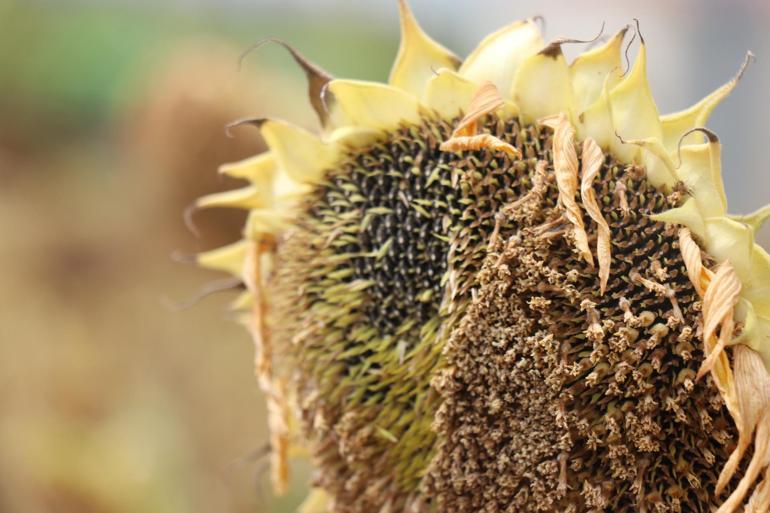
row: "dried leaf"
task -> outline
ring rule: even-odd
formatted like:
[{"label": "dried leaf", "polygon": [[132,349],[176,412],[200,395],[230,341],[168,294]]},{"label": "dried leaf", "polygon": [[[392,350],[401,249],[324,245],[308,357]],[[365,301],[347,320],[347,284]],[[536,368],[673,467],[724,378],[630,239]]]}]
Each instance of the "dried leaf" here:
[{"label": "dried leaf", "polygon": [[610,273],[611,259],[611,233],[609,227],[600,210],[593,187],[593,182],[599,171],[604,161],[604,155],[596,141],[589,137],[584,140],[582,156],[582,169],[581,196],[584,207],[587,213],[598,224],[597,245],[597,258],[599,265],[600,289],[601,296],[605,293]]},{"label": "dried leaf", "polygon": [[573,224],[575,241],[578,251],[588,264],[593,265],[593,257],[590,250],[580,208],[574,198],[578,188],[578,161],[575,148],[575,129],[564,114],[541,119],[539,123],[554,129],[553,148],[555,176],[559,193],[559,202],[565,210],[566,217]]}]

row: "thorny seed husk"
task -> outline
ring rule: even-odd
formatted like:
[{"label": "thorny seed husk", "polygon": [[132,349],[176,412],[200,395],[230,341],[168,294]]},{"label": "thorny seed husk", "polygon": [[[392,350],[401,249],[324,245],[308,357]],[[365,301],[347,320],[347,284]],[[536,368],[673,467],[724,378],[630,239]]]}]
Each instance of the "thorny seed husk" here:
[{"label": "thorny seed husk", "polygon": [[[676,228],[651,221],[649,215],[677,205],[683,196],[681,189],[667,196],[648,184],[639,168],[626,168],[607,156],[590,186],[611,233],[611,273],[603,295],[600,275],[586,257],[584,248],[595,245],[599,226],[590,216],[580,221],[585,233],[576,233],[575,211],[566,216],[559,203],[571,205],[581,197],[564,198],[553,172],[552,130],[488,115],[480,131],[522,150],[522,159],[487,150],[446,153],[438,147],[452,135],[452,122],[426,118],[420,126],[405,126],[367,148],[350,151],[345,164],[327,174],[325,183],[307,198],[291,230],[278,242],[277,267],[265,293],[272,296],[270,322],[274,340],[297,360],[282,363],[294,370],[304,430],[319,468],[317,484],[332,492],[335,512],[406,511],[468,512],[525,511],[688,511],[707,512],[718,503],[711,491],[736,442],[734,426],[710,377],[694,379],[704,357],[697,340],[702,307],[682,260]],[[584,252],[575,251],[576,235]]]}]

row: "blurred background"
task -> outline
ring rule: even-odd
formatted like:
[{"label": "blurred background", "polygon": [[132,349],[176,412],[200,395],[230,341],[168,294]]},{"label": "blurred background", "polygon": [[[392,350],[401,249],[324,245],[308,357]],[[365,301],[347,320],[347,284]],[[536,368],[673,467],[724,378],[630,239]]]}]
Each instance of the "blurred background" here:
[{"label": "blurred background", "polygon": [[[217,165],[262,151],[256,131],[241,129],[228,139],[222,127],[232,119],[253,115],[282,117],[313,129],[317,126],[305,97],[304,77],[282,47],[267,44],[248,56],[239,72],[237,56],[251,44],[267,36],[281,36],[336,76],[385,81],[399,42],[395,0],[243,0],[135,1],[0,0],[0,512],[112,513],[293,512],[304,493],[309,468],[297,461],[291,492],[284,498],[271,497],[263,452],[266,436],[263,403],[252,375],[252,345],[246,333],[229,318],[225,306],[232,296],[224,292],[195,303],[197,291],[218,277],[172,259],[236,240],[243,217],[234,212],[206,211],[195,216],[201,237],[190,234],[181,213],[197,196],[238,185],[216,176]],[[562,36],[591,39],[604,21],[609,34],[638,17],[649,45],[651,86],[662,113],[686,107],[733,76],[749,48],[758,56],[734,94],[714,114],[711,125],[722,137],[726,186],[734,213],[745,213],[770,200],[770,176],[766,159],[770,112],[770,4],[762,1],[586,1],[577,12],[570,1],[411,0],[425,30],[463,56],[486,34],[513,19],[543,14],[547,39]]]}]

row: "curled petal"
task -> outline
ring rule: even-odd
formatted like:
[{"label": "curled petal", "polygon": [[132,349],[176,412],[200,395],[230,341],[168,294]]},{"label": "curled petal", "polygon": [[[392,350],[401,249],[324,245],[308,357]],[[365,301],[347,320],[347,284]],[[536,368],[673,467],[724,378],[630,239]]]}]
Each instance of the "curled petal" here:
[{"label": "curled petal", "polygon": [[453,137],[440,145],[440,150],[449,152],[472,151],[488,150],[493,151],[501,151],[507,154],[513,158],[521,158],[521,153],[518,149],[494,136],[490,134],[482,134],[478,135]]},{"label": "curled petal", "polygon": [[578,160],[575,148],[575,130],[565,114],[559,114],[541,119],[539,123],[554,129],[553,148],[555,176],[559,193],[559,202],[565,210],[566,217],[573,224],[575,241],[578,251],[587,263],[593,266],[593,258],[589,247],[582,217],[582,213],[575,199],[575,195],[578,188]]},{"label": "curled petal", "polygon": [[600,210],[592,185],[604,161],[604,156],[598,144],[592,138],[586,138],[583,145],[582,162],[581,196],[585,210],[588,214],[598,225],[597,248],[597,258],[599,266],[600,292],[603,296],[606,289],[610,273],[611,257],[610,229]]},{"label": "curled petal", "polygon": [[680,248],[688,275],[691,282],[701,298],[705,293],[705,289],[713,274],[702,265],[701,249],[693,240],[689,229],[683,228],[679,230],[679,240]]},{"label": "curled petal", "polygon": [[[729,460],[734,465],[725,468],[720,476],[718,486],[719,491],[730,480],[748,442],[754,433],[754,453],[745,474],[734,491],[719,509],[717,513],[732,513],[740,505],[759,474],[770,464],[770,376],[766,371],[761,357],[754,350],[739,344],[734,350],[735,362],[735,387],[740,407],[743,424],[739,430],[740,438],[738,447]],[[768,477],[758,485],[755,495],[752,499],[755,507],[758,502],[767,502]],[[766,511],[761,508],[754,511]]]},{"label": "curled petal", "polygon": [[459,122],[452,134],[452,137],[477,135],[478,131],[478,121],[484,116],[496,110],[504,105],[504,101],[497,88],[492,82],[487,81],[481,85],[472,98],[466,114],[463,119]]},{"label": "curled petal", "polygon": [[741,282],[732,266],[728,261],[719,266],[705,293],[703,300],[704,338],[708,339],[713,336],[717,328],[728,316],[736,306],[741,289]]},{"label": "curled petal", "polygon": [[[738,302],[741,289],[741,282],[730,263],[726,262],[720,266],[709,284],[703,297],[703,318],[704,322],[703,339],[706,343],[708,355],[698,372],[698,378],[703,376],[715,366],[716,360],[732,337],[734,326],[733,318],[735,307]],[[721,325],[720,332],[716,345],[712,347],[708,347],[717,330]]]}]

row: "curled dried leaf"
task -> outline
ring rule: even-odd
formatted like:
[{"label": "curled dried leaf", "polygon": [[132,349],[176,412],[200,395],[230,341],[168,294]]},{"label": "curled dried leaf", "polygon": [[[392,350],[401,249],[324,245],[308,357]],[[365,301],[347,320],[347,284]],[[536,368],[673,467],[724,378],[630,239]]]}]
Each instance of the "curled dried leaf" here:
[{"label": "curled dried leaf", "polygon": [[575,243],[580,254],[588,264],[593,265],[593,257],[590,250],[580,208],[575,199],[578,186],[578,160],[575,147],[575,129],[564,113],[540,119],[539,123],[554,130],[553,144],[554,168],[559,194],[559,203],[564,208],[566,217],[573,224]]},{"label": "curled dried leaf", "polygon": [[584,140],[582,156],[581,198],[585,209],[588,214],[598,225],[597,244],[597,258],[599,266],[600,288],[601,296],[605,293],[610,273],[611,259],[611,234],[609,226],[602,214],[593,189],[593,182],[599,171],[604,161],[604,155],[596,141],[589,137]]},{"label": "curled dried leaf", "polygon": [[500,151],[507,154],[512,158],[521,158],[521,153],[518,149],[494,136],[490,134],[478,134],[480,135],[452,137],[440,145],[440,150],[449,152],[472,151],[488,150],[491,151]]},{"label": "curled dried leaf", "polygon": [[494,111],[503,106],[504,101],[497,88],[492,82],[486,81],[480,87],[474,95],[468,108],[467,114],[463,118],[456,127],[452,134],[452,138],[463,136],[472,136],[478,134],[478,121],[484,116]]}]

